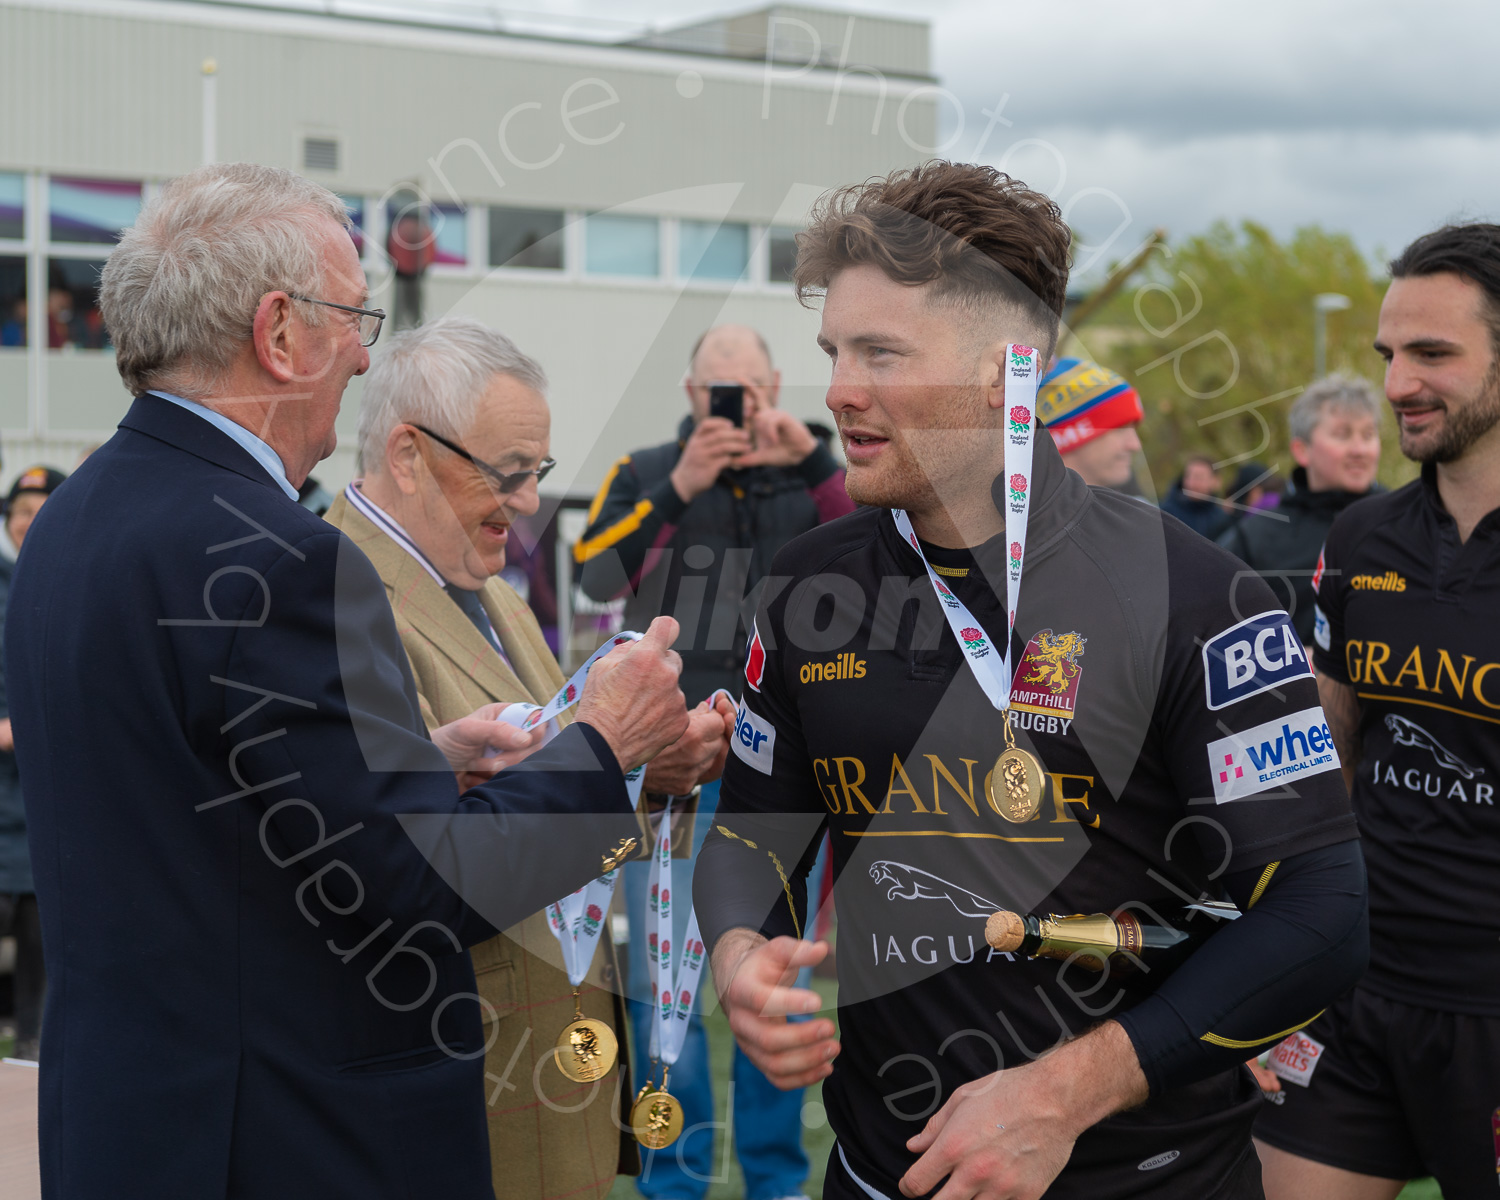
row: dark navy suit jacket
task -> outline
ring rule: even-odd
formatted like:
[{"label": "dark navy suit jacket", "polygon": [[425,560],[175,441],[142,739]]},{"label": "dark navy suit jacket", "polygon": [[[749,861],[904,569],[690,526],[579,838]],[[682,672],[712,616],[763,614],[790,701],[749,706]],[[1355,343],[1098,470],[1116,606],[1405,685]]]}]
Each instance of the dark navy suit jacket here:
[{"label": "dark navy suit jacket", "polygon": [[370,562],[341,533],[293,502],[239,445],[196,415],[150,395],[136,400],[117,433],[50,500],[29,532],[6,623],[8,685],[25,792],[50,985],[45,1015],[40,1120],[44,1194],[50,1198],[490,1198],[481,1016],[466,948],[597,875],[601,856],[636,831],[619,766],[595,729],[576,724],[527,762],[464,794],[422,725],[413,682],[381,582]]}]

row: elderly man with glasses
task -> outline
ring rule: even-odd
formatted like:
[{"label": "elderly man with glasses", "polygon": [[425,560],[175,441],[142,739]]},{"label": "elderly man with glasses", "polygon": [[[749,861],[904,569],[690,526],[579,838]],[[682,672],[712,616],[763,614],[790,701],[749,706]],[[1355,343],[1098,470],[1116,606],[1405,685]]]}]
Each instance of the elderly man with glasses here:
[{"label": "elderly man with glasses", "polygon": [[[431,728],[493,702],[546,704],[566,683],[526,602],[500,578],[515,519],[539,510],[538,485],[554,464],[547,455],[550,429],[544,370],[503,335],[471,319],[449,317],[395,336],[365,380],[359,424],[359,477],[326,515],[368,556],[383,580],[414,675],[424,718]],[[559,1037],[578,1012],[609,1025],[621,1047],[626,1043],[617,964],[608,938],[592,958],[575,1007],[573,986],[544,912],[538,912],[471,950],[486,1015],[485,1097],[497,1196],[602,1198],[619,1172],[637,1171],[636,1142],[621,1131],[611,1110],[629,1111],[628,1069],[610,1070],[598,1081],[572,1082],[554,1064]],[[652,761],[646,775],[641,854],[651,845],[649,814],[665,795],[683,795],[721,774],[735,711],[723,699],[694,709],[685,736]],[[674,829],[674,841],[684,855],[691,844],[691,818]],[[674,812],[692,810],[694,799],[675,803]]]},{"label": "elderly man with glasses", "polygon": [[51,498],[28,533],[7,615],[6,666],[49,979],[40,1080],[40,1167],[45,1196],[492,1198],[482,1101],[484,1029],[466,948],[604,872],[640,837],[624,774],[681,737],[688,723],[668,621],[598,663],[584,687],[575,722],[543,748],[481,705],[434,729],[424,715],[380,577],[357,547],[295,500],[310,469],[333,450],[340,399],[379,329],[341,200],[287,171],[234,163],[201,168],[165,186],[115,248],[102,274],[101,302],[132,403],[117,432]]}]

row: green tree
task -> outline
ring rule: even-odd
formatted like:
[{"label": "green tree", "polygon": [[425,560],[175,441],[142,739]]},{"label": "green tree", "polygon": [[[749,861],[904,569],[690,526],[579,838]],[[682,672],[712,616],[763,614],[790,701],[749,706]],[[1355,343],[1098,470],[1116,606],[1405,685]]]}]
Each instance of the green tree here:
[{"label": "green tree", "polygon": [[[1338,292],[1351,298],[1350,309],[1327,314],[1328,369],[1366,376],[1379,390],[1384,366],[1371,347],[1385,284],[1349,236],[1307,226],[1282,243],[1263,227],[1247,220],[1236,229],[1221,221],[1204,233],[1169,245],[1071,342],[1069,352],[1080,352],[1118,370],[1138,387],[1146,411],[1140,434],[1156,487],[1163,492],[1180,472],[1184,457],[1197,451],[1212,455],[1228,479],[1238,463],[1253,459],[1288,476],[1293,469],[1286,418],[1291,401],[1314,379],[1313,297],[1320,292]],[[1407,481],[1416,471],[1400,454],[1389,412],[1382,418],[1382,482],[1392,485]]]}]

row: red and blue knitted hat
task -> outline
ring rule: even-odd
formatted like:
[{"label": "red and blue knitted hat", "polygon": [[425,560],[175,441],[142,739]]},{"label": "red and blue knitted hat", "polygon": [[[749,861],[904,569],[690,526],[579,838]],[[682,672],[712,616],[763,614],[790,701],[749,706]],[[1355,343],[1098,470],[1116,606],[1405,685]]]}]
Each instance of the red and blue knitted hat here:
[{"label": "red and blue knitted hat", "polygon": [[1037,398],[1037,416],[1048,429],[1061,453],[1068,453],[1111,430],[1134,424],[1144,419],[1144,409],[1137,391],[1117,373],[1096,363],[1076,358],[1061,358],[1040,382]]}]

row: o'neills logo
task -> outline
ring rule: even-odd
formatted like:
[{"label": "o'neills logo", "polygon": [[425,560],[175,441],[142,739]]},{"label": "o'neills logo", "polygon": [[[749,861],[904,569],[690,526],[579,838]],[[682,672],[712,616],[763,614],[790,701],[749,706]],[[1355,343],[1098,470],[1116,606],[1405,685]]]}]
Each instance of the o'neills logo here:
[{"label": "o'neills logo", "polygon": [[1394,570],[1390,570],[1381,575],[1362,574],[1351,576],[1348,582],[1350,587],[1357,590],[1371,590],[1393,592],[1404,592],[1408,582]]},{"label": "o'neills logo", "polygon": [[1042,629],[1030,640],[1014,677],[1011,700],[1012,707],[1021,711],[1056,716],[1071,720],[1075,713],[1076,699],[1081,676],[1081,665],[1077,660],[1083,655],[1087,640],[1074,631],[1055,635],[1051,629]]},{"label": "o'neills logo", "polygon": [[830,662],[810,662],[802,665],[799,676],[802,683],[864,678],[866,674],[866,660],[858,659],[852,651],[838,655]]}]

